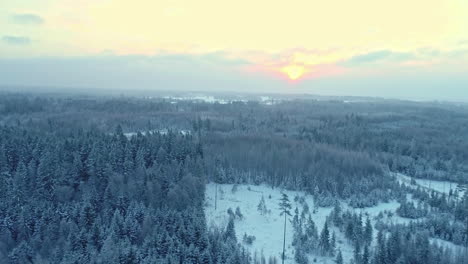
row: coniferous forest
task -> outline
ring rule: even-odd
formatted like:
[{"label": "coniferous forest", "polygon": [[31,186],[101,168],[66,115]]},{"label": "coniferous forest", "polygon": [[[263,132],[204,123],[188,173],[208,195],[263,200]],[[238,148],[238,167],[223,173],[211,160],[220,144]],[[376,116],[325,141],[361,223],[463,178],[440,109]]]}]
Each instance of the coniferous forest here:
[{"label": "coniferous forest", "polygon": [[[236,233],[236,223],[243,221],[242,208],[229,212],[229,222],[214,227],[206,219],[205,184],[263,185],[284,190],[299,191],[312,198],[316,207],[331,209],[323,228],[316,226],[312,208],[298,198],[289,197],[302,206],[281,217],[292,225],[293,241],[287,263],[314,263],[313,255],[326,257],[333,263],[376,264],[433,264],[468,263],[468,104],[399,101],[368,98],[350,102],[341,98],[285,97],[262,101],[252,95],[243,97],[224,95],[222,101],[211,102],[190,98],[150,97],[0,93],[0,263],[178,263],[183,264],[254,263],[281,263],[281,255],[257,258],[249,249],[256,237]],[[394,212],[382,211],[375,219],[359,211],[392,201],[400,204]],[[341,253],[340,243],[352,246],[352,256]],[[268,215],[263,196],[258,208],[262,215]],[[443,190],[418,182],[444,183]],[[390,217],[399,217],[400,222],[385,221]]]}]

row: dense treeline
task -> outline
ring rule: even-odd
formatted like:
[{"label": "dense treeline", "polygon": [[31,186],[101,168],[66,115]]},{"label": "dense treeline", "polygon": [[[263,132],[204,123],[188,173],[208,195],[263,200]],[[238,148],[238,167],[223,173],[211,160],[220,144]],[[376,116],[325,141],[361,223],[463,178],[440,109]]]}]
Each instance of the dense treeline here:
[{"label": "dense treeline", "polygon": [[65,96],[45,97],[15,94],[2,94],[0,101],[0,113],[5,114],[0,122],[9,125],[26,124],[44,129],[55,129],[58,125],[65,129],[78,123],[84,128],[98,128],[102,131],[112,132],[116,125],[121,124],[125,132],[142,131],[166,128],[191,130],[198,133],[208,132],[222,134],[226,137],[234,136],[233,140],[234,144],[238,135],[252,135],[271,139],[276,143],[274,135],[331,146],[336,149],[354,153],[367,153],[375,161],[394,171],[421,178],[444,179],[460,182],[467,182],[468,166],[464,163],[468,158],[468,143],[465,138],[468,133],[468,107],[462,105],[435,103],[418,103],[399,101],[366,99],[362,101],[350,102],[335,100],[311,100],[292,98],[269,105],[253,101],[232,101],[226,104],[208,103],[198,100],[173,100],[169,98],[149,98],[76,96],[72,97]]},{"label": "dense treeline", "polygon": [[145,136],[139,135],[130,139],[124,136],[120,127],[111,136],[97,131],[78,131],[67,134],[38,132],[16,128],[2,127],[0,131],[0,262],[7,263],[247,263],[249,258],[234,241],[226,238],[223,230],[207,230],[203,208],[205,176],[203,165],[203,150],[192,138],[170,133],[164,136],[159,134]]},{"label": "dense treeline", "polygon": [[15,94],[16,95],[12,95],[4,96],[0,97],[0,114],[6,115],[17,114],[25,114],[44,111],[45,107],[49,102],[49,99],[45,98],[35,97],[27,97],[23,95],[19,95]]},{"label": "dense treeline", "polygon": [[300,141],[293,139],[275,136],[267,137],[261,135],[235,136],[218,136],[214,134],[208,134],[206,140],[207,149],[212,153],[222,153],[222,156],[217,156],[207,153],[208,159],[213,158],[210,163],[214,169],[213,175],[222,183],[233,182],[267,183],[276,186],[282,186],[292,189],[306,191],[314,195],[320,205],[327,206],[333,205],[335,198],[350,199],[354,206],[358,207],[371,206],[382,200],[387,200],[390,196],[388,191],[392,186],[391,178],[383,177],[383,169],[367,155],[363,153],[342,150],[326,145]]}]

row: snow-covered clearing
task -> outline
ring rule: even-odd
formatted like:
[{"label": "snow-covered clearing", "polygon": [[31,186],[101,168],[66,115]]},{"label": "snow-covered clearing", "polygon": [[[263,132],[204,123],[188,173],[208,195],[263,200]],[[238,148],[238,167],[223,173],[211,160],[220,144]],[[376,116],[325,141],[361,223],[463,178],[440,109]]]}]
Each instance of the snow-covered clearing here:
[{"label": "snow-covered clearing", "polygon": [[[144,136],[148,134],[157,134],[166,135],[170,132],[169,131],[168,129],[161,129],[157,130],[145,131],[136,132],[132,132],[124,133],[124,135],[128,138],[134,137],[135,136],[139,133],[140,133]],[[192,131],[188,130],[173,130],[171,131],[176,131],[180,133],[180,134],[184,136],[186,135],[190,135]]]},{"label": "snow-covered clearing", "polygon": [[179,101],[188,101],[201,102],[213,104],[215,103],[224,104],[229,104],[233,102],[246,102],[248,101],[244,99],[232,100],[224,99],[209,95],[196,95],[192,96],[165,96],[162,98],[173,100],[171,103],[176,103]]},{"label": "snow-covered clearing", "polygon": [[[437,181],[433,180],[423,179],[412,178],[403,174],[399,173],[395,173],[394,175],[399,182],[411,187],[415,188],[420,187],[427,190],[432,190],[440,193],[449,194],[451,189],[453,192],[457,190],[459,198],[463,196],[465,190],[458,184],[453,182],[445,181]],[[417,183],[412,185],[412,179]]]},{"label": "snow-covered clearing", "polygon": [[[235,224],[236,236],[241,243],[244,234],[256,236],[252,245],[243,244],[249,249],[252,255],[256,252],[259,257],[262,251],[265,257],[274,256],[281,261],[281,256],[283,241],[283,231],[284,219],[280,214],[278,203],[282,192],[288,195],[292,205],[291,213],[293,214],[296,207],[302,210],[302,205],[298,202],[293,201],[296,196],[304,197],[312,213],[311,215],[320,233],[325,223],[326,218],[332,210],[332,208],[314,208],[314,202],[311,196],[299,191],[289,191],[277,188],[273,189],[265,185],[237,185],[237,190],[233,192],[233,184],[218,184],[217,207],[215,211],[215,184],[211,183],[206,186],[206,202],[205,209],[208,226],[214,225],[223,228],[227,225],[229,218],[227,211],[230,207],[234,212],[238,206],[243,216],[243,220],[236,220]],[[383,203],[378,206],[364,209],[352,209],[369,216],[373,224],[376,222],[376,218],[379,213],[385,211],[392,212],[394,216],[390,218],[384,218],[385,221],[391,221],[394,223],[409,222],[410,220],[396,216],[395,210],[399,207],[399,203],[395,202]],[[336,247],[341,250],[345,260],[351,259],[353,255],[353,249],[338,229],[331,227],[331,231],[336,233],[337,244]],[[284,263],[296,263],[293,259],[294,255],[294,249],[291,244],[293,237],[293,231],[291,222],[287,221],[286,250],[287,259]],[[267,210],[271,210],[269,214],[263,215],[256,209],[263,195]],[[334,263],[332,258],[316,256],[310,255],[311,264],[315,258],[317,263]],[[343,209],[351,209],[344,202]],[[374,229],[374,236],[378,233]]]},{"label": "snow-covered clearing", "polygon": [[171,104],[176,104],[180,101],[184,101],[201,102],[213,104],[217,103],[220,104],[229,104],[233,103],[238,102],[246,103],[252,100],[257,101],[261,104],[268,105],[273,105],[285,101],[284,99],[280,99],[267,96],[261,96],[254,98],[247,98],[241,95],[233,96],[228,97],[224,96],[222,98],[209,95],[189,95],[185,96],[165,96],[162,98],[170,100]]}]

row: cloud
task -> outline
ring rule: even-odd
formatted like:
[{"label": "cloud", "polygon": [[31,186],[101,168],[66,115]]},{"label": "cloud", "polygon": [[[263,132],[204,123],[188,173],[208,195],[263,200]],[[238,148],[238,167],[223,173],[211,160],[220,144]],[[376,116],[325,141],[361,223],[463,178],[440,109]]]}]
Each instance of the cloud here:
[{"label": "cloud", "polygon": [[377,51],[371,52],[364,54],[357,55],[341,63],[345,66],[353,66],[365,64],[374,63],[382,61],[395,61],[399,62],[404,61],[411,59],[415,57],[412,53],[396,52],[388,50]]},{"label": "cloud", "polygon": [[224,52],[212,52],[214,53],[210,53],[203,55],[201,55],[200,58],[209,61],[213,63],[221,63],[234,66],[237,65],[241,66],[251,64],[248,60],[234,57],[234,56]]},{"label": "cloud", "polygon": [[0,39],[4,42],[10,45],[27,45],[31,43],[31,39],[27,37],[19,36],[15,36],[5,35]]},{"label": "cloud", "polygon": [[44,23],[44,19],[40,16],[35,14],[27,13],[19,13],[11,16],[11,18],[12,22],[17,24],[32,25],[40,25]]},{"label": "cloud", "polygon": [[350,60],[347,61],[350,63],[358,63],[356,64],[363,63],[374,62],[380,60],[389,56],[393,53],[392,52],[387,50],[381,50],[383,51],[378,51],[352,57]]},{"label": "cloud", "polygon": [[202,54],[182,54],[167,52],[163,52],[157,55],[153,56],[143,56],[155,62],[165,62],[163,61],[177,62],[185,64],[215,65],[234,66],[241,66],[251,64],[248,60],[236,57],[226,52],[221,51]]}]

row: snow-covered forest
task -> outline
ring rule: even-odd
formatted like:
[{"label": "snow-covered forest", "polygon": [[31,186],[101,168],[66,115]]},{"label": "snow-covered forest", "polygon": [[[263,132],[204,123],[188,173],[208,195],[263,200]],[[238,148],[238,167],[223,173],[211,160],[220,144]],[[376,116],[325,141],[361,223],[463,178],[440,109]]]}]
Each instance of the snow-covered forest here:
[{"label": "snow-covered forest", "polygon": [[211,95],[128,97],[0,93],[0,263],[165,263],[204,264],[233,263],[271,264],[275,263],[432,264],[468,263],[468,105],[449,103],[400,101],[379,99],[299,96]]}]

